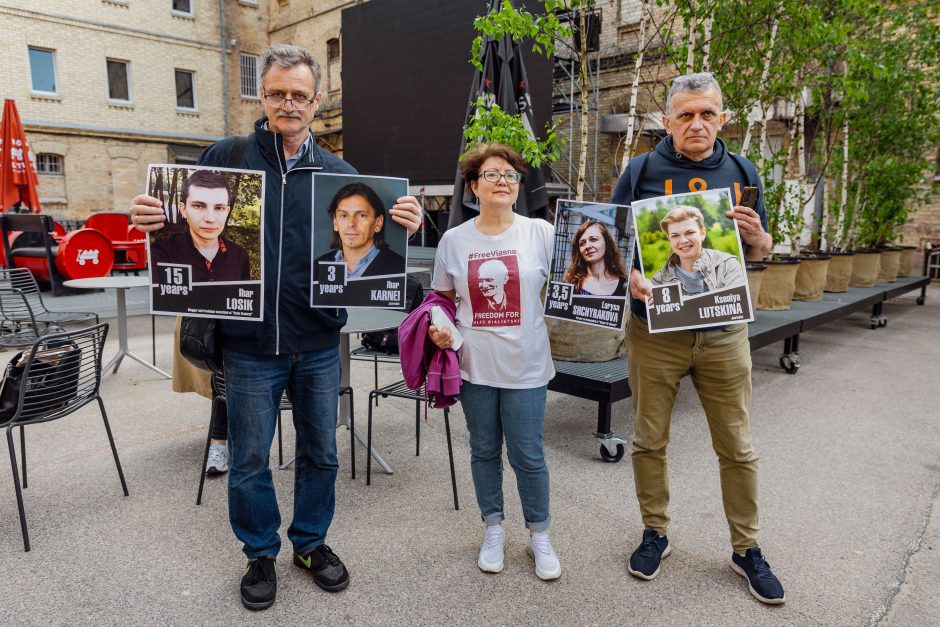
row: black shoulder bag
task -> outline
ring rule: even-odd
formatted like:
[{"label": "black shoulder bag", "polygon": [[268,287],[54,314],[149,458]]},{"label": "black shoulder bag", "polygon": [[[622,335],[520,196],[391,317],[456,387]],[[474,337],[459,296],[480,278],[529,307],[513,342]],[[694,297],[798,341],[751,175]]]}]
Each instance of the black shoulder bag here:
[{"label": "black shoulder bag", "polygon": [[[183,317],[180,329],[180,342],[179,349],[182,356],[194,366],[199,369],[222,374],[222,346],[218,319],[211,318]],[[236,136],[227,166],[231,168],[241,168],[247,142],[247,136]]]},{"label": "black shoulder bag", "polygon": [[[34,415],[50,413],[67,404],[77,394],[80,366],[81,350],[72,340],[50,340],[44,349],[36,352],[32,366],[26,393],[31,394],[30,413]],[[7,423],[16,414],[23,391],[25,370],[29,352],[18,352],[6,367],[0,389],[0,425]]]}]

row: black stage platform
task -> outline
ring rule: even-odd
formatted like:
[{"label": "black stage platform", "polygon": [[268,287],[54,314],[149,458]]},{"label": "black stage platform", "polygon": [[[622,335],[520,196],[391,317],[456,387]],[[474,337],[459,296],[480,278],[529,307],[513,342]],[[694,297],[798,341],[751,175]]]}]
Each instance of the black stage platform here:
[{"label": "black stage platform", "polygon": [[[856,312],[872,307],[871,329],[887,326],[887,320],[882,313],[882,302],[917,289],[922,290],[916,304],[923,305],[930,278],[923,276],[899,278],[896,282],[876,285],[870,288],[851,287],[844,293],[824,293],[822,300],[813,302],[793,301],[788,311],[757,311],[755,321],[749,324],[749,338],[752,351],[779,341],[784,341],[784,350],[779,360],[781,367],[792,375],[799,370],[799,337],[801,333]],[[611,432],[611,405],[630,396],[627,362],[625,356],[607,362],[590,363],[555,360],[556,377],[547,385],[550,390],[598,402],[596,437],[601,440],[600,454],[605,461],[616,462],[624,455],[626,440]]]}]

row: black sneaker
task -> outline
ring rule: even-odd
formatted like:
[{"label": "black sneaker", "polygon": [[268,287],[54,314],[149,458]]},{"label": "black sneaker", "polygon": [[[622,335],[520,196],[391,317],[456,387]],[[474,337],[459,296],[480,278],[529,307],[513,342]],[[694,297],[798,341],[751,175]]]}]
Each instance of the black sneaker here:
[{"label": "black sneaker", "polygon": [[732,570],[747,579],[750,593],[761,602],[774,605],[785,603],[785,594],[782,585],[778,579],[772,572],[769,563],[763,558],[760,548],[754,547],[747,549],[745,556],[740,556],[735,551],[732,555],[731,566]]},{"label": "black sneaker", "polygon": [[671,546],[666,535],[660,536],[655,530],[644,529],[642,542],[632,554],[628,563],[628,571],[634,576],[646,580],[652,580],[659,574],[661,561],[671,553]]},{"label": "black sneaker", "polygon": [[350,579],[349,573],[340,559],[325,543],[316,547],[308,553],[304,555],[294,552],[293,562],[297,566],[311,572],[315,582],[321,589],[331,592],[337,592],[343,590],[349,585]]},{"label": "black sneaker", "polygon": [[275,557],[258,557],[249,561],[241,581],[240,593],[243,604],[246,608],[253,610],[265,609],[271,606],[275,600],[277,584]]}]

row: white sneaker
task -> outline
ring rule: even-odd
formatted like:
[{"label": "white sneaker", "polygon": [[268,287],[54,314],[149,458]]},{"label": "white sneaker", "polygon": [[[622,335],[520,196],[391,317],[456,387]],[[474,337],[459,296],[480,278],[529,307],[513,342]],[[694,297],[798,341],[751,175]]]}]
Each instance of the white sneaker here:
[{"label": "white sneaker", "polygon": [[556,554],[552,547],[549,536],[547,532],[540,532],[538,533],[533,533],[529,538],[527,546],[527,553],[534,559],[536,575],[543,580],[553,580],[559,578],[561,574],[561,570],[560,563]]},{"label": "white sneaker", "polygon": [[483,572],[497,573],[502,571],[504,566],[504,555],[505,535],[503,529],[500,525],[488,525],[485,529],[484,540],[479,553],[478,566]]},{"label": "white sneaker", "polygon": [[212,444],[210,447],[205,472],[209,475],[219,475],[228,472],[229,468],[229,453],[226,445]]}]

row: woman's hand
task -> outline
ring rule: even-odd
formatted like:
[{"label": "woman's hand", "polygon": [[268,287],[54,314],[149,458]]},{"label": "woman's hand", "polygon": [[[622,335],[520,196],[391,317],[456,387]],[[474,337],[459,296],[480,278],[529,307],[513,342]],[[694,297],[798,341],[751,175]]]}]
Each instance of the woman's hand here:
[{"label": "woman's hand", "polygon": [[162,205],[160,200],[148,195],[142,194],[135,197],[132,201],[132,206],[130,210],[132,224],[138,231],[145,232],[149,232],[161,229],[164,225],[165,216]]},{"label": "woman's hand", "polygon": [[432,342],[441,350],[453,348],[453,339],[450,330],[446,328],[439,329],[433,325],[430,325],[428,331],[428,335]]},{"label": "woman's hand", "polygon": [[412,196],[404,196],[397,199],[396,204],[390,209],[390,213],[394,221],[406,227],[409,237],[417,231],[422,222],[422,210],[416,198]]}]

